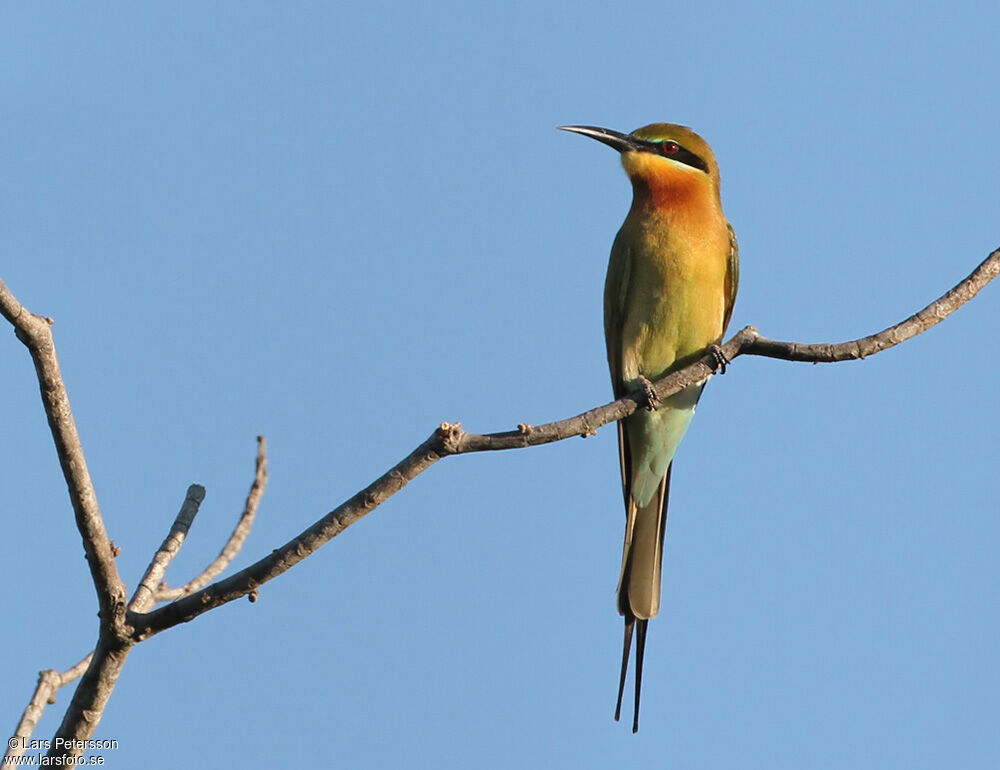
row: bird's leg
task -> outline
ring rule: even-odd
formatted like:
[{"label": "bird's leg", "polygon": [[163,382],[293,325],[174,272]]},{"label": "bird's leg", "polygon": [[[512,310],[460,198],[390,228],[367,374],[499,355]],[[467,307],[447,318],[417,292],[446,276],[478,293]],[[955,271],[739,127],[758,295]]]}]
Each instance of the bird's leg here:
[{"label": "bird's leg", "polygon": [[640,373],[637,380],[639,385],[643,390],[646,400],[646,410],[653,411],[658,405],[660,400],[656,393],[651,381]]},{"label": "bird's leg", "polygon": [[708,349],[714,360],[713,371],[714,372],[718,371],[719,374],[725,374],[727,365],[732,362],[725,354],[721,346],[717,344],[711,344]]}]

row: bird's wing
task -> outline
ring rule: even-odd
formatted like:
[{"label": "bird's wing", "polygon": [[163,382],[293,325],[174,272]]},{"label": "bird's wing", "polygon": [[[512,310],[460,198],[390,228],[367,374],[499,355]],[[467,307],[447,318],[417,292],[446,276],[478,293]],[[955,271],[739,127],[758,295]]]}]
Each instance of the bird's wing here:
[{"label": "bird's wing", "polygon": [[725,304],[723,324],[723,335],[728,326],[732,316],[739,280],[739,247],[735,232],[731,225],[727,224],[729,239],[730,251],[727,266],[727,271],[725,283],[725,294],[724,298]]},{"label": "bird's wing", "polygon": [[630,280],[632,269],[632,254],[620,232],[614,243],[609,261],[604,294],[604,323],[608,362],[615,398],[625,395],[625,383],[623,377],[623,331],[626,313],[629,303]]},{"label": "bird's wing", "polygon": [[[604,320],[607,355],[614,396],[619,398],[626,394],[626,387],[623,376],[623,364],[622,355],[624,318],[628,302],[629,283],[631,271],[631,253],[620,233],[613,245],[606,278],[604,298]],[[630,494],[631,461],[628,443],[623,421],[618,421],[619,452],[624,500],[627,513]]]}]

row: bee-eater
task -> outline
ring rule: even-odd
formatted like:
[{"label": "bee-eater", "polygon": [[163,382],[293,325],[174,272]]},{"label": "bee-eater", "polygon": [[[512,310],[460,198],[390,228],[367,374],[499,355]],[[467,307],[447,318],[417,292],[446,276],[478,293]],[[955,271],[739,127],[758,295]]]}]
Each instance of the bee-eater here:
[{"label": "bee-eater", "polygon": [[560,128],[588,136],[616,149],[633,186],[633,202],[611,250],[604,295],[604,320],[608,362],[616,399],[642,387],[649,395],[650,409],[638,410],[618,423],[619,452],[626,516],[624,549],[617,595],[618,612],[624,616],[624,641],[615,719],[619,719],[633,632],[636,639],[635,691],[633,732],[637,732],[643,660],[648,621],[658,613],[667,500],[674,454],[690,423],[705,383],[689,387],[657,403],[649,383],[698,359],[720,342],[731,317],[738,281],[738,249],[735,234],[722,212],[718,166],[709,145],[688,127],[657,122],[628,134],[591,126],[564,126]]}]

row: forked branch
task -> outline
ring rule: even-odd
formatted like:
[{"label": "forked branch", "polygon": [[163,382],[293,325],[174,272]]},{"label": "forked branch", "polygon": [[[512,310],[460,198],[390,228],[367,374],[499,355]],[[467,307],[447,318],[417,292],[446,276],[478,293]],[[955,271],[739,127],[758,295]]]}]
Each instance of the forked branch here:
[{"label": "forked branch", "polygon": [[[101,668],[95,679],[103,685],[105,690],[115,682],[109,680],[108,669],[123,661],[132,642],[119,649],[117,656],[108,656],[108,641],[102,635],[97,648],[68,670],[61,673],[51,669],[40,672],[36,689],[7,747],[3,761],[12,761],[23,754],[46,705],[55,703],[57,691],[88,673],[96,657]],[[167,568],[183,544],[205,496],[205,488],[199,485],[191,485],[176,517],[165,539],[154,555],[128,605],[130,610],[140,612],[150,609],[157,601],[162,601],[155,589],[160,583]],[[267,481],[266,439],[259,435],[254,480],[245,506],[236,528],[223,550],[228,560],[219,568],[220,572],[239,551],[248,535]],[[86,721],[100,719],[100,710],[88,709],[83,711],[83,723],[70,726],[74,734],[81,733],[88,735]],[[74,702],[84,698],[90,704],[94,696],[89,691],[79,687],[74,696]],[[219,559],[212,563],[217,566]]]},{"label": "forked branch", "polygon": [[207,584],[226,569],[232,560],[240,551],[252,527],[268,478],[266,450],[266,440],[264,436],[257,436],[258,448],[255,475],[242,512],[232,533],[217,557],[198,575],[183,586],[171,589],[162,581],[155,592],[155,602],[174,600],[194,592]]}]

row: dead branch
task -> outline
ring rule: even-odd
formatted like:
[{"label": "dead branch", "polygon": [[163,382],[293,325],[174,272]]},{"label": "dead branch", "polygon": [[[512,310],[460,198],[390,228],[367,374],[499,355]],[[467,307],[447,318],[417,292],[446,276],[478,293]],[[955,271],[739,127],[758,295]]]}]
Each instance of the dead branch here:
[{"label": "dead branch", "polygon": [[156,589],[170,563],[179,551],[203,500],[205,495],[205,488],[199,485],[191,485],[179,512],[167,536],[154,556],[129,603],[129,609],[136,611],[144,611],[152,607],[156,600]]},{"label": "dead branch", "polygon": [[89,654],[63,674],[51,669],[39,672],[39,679],[31,700],[26,708],[4,755],[4,762],[8,762],[14,758],[23,754],[46,705],[55,703],[55,693],[62,687],[78,679],[90,664],[93,653]]},{"label": "dead branch", "polygon": [[[199,485],[191,485],[167,536],[153,557],[128,605],[129,610],[139,612],[150,609],[159,599],[154,590],[183,543],[205,497],[205,488]],[[50,669],[40,672],[36,689],[12,737],[17,740],[8,743],[5,759],[22,755],[47,704],[53,704],[58,690],[78,679],[88,670],[101,646],[99,640],[99,648],[90,653],[73,667],[62,673]],[[241,533],[237,544],[232,536],[223,550],[229,552],[229,561],[237,554],[249,532],[266,483],[266,439],[259,435],[255,475],[247,505],[253,509],[248,519],[246,506],[236,529]],[[114,665],[117,658],[103,654],[99,659],[105,667]]]},{"label": "dead branch", "polygon": [[268,478],[266,451],[266,440],[264,436],[257,436],[258,447],[255,476],[246,500],[243,511],[230,537],[217,557],[196,577],[181,587],[170,589],[166,583],[161,583],[155,593],[156,602],[173,600],[190,594],[206,585],[225,570],[240,550],[253,524]]}]

